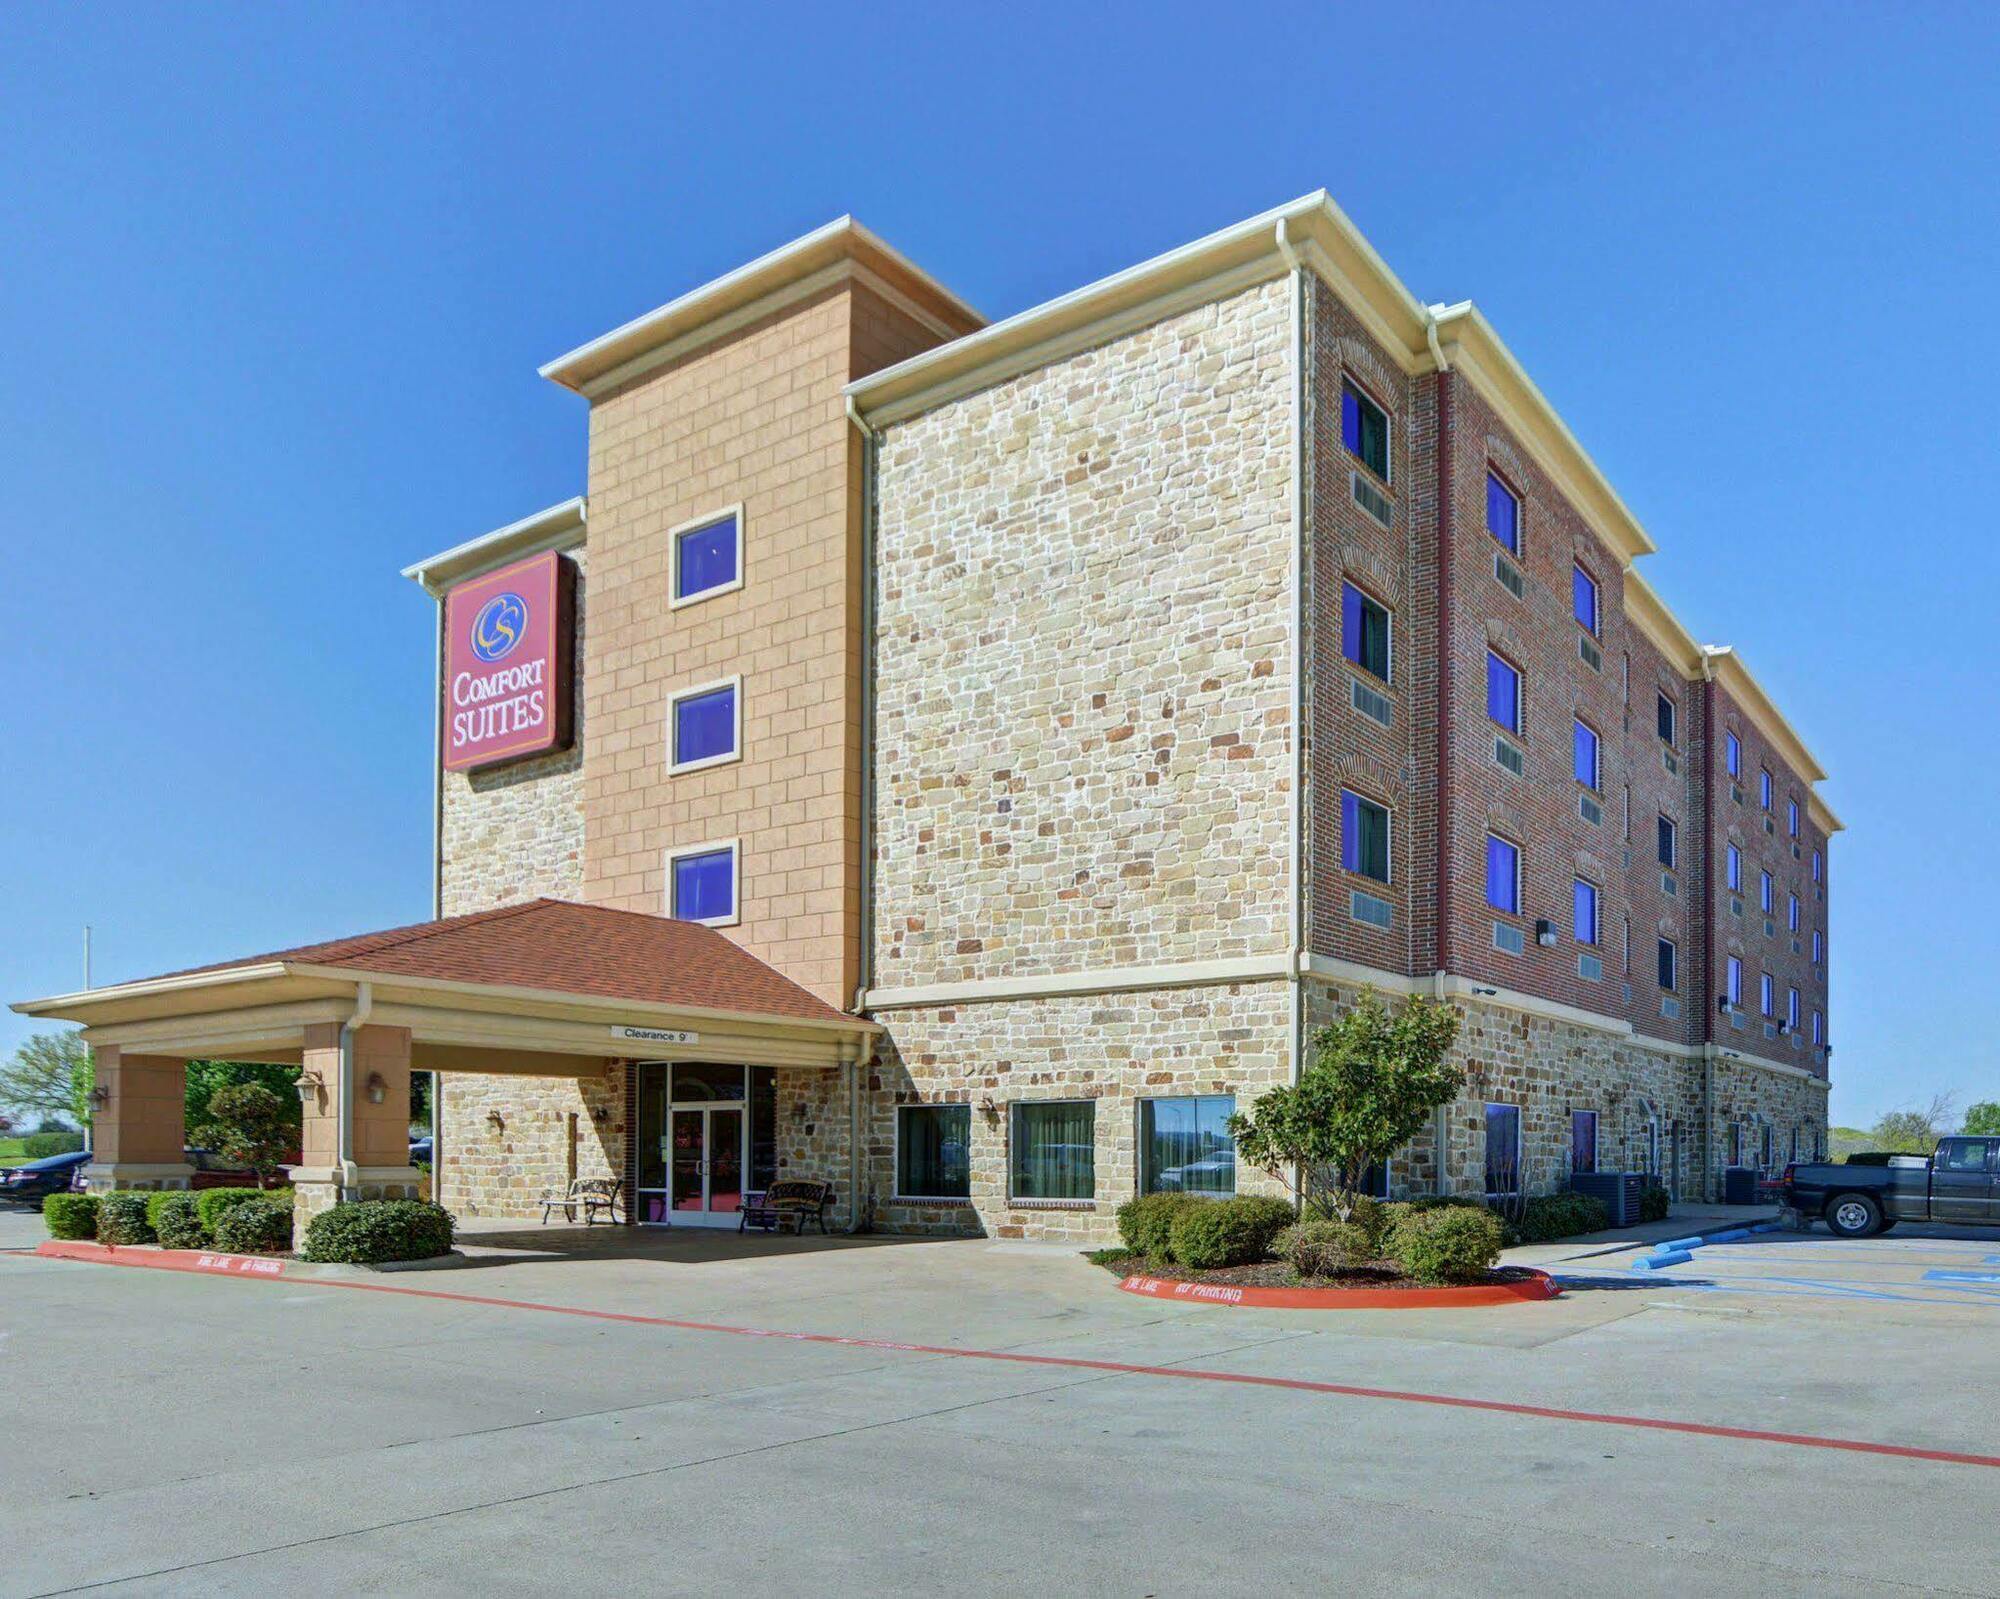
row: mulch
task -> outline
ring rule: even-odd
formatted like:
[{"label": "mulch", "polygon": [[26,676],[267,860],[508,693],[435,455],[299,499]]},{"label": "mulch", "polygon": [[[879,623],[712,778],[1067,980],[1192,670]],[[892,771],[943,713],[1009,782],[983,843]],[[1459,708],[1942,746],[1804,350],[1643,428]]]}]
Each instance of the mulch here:
[{"label": "mulch", "polygon": [[[1117,1276],[1145,1275],[1172,1281],[1280,1288],[1299,1287],[1334,1289],[1414,1289],[1432,1286],[1404,1274],[1390,1262],[1323,1277],[1300,1277],[1287,1262],[1271,1260],[1233,1267],[1198,1270],[1171,1264],[1155,1263],[1135,1254],[1117,1260],[1098,1263]],[[1526,1280],[1535,1274],[1525,1268],[1501,1267],[1476,1280],[1476,1285]]]}]

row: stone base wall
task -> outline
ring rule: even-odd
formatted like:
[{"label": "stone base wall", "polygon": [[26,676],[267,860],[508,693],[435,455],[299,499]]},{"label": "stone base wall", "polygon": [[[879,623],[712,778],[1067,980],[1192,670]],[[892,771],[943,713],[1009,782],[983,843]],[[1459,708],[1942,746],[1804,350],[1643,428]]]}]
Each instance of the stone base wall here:
[{"label": "stone base wall", "polygon": [[[541,1219],[541,1195],[564,1190],[572,1176],[625,1176],[626,1110],[622,1067],[604,1076],[579,1079],[449,1073],[441,1076],[439,1160],[434,1179],[440,1203],[461,1218]],[[571,1171],[571,1117],[575,1128],[575,1170]]]},{"label": "stone base wall", "polygon": [[[333,1168],[293,1168],[294,1247],[303,1247],[306,1225],[315,1217],[341,1201],[343,1194]],[[426,1198],[428,1188],[420,1172],[413,1168],[360,1168],[354,1191],[345,1197],[360,1201]]]},{"label": "stone base wall", "polygon": [[[1087,996],[1013,1000],[886,1013],[889,1038],[866,1086],[864,1148],[875,1226],[884,1232],[974,1235],[1098,1244],[1116,1241],[1115,1210],[1137,1193],[1138,1101],[1142,1098],[1234,1093],[1240,1107],[1270,1086],[1290,1079],[1289,990],[1281,982]],[[1095,1100],[1095,1200],[1080,1204],[1012,1201],[1009,1180],[1009,1107],[1020,1100]],[[911,1204],[894,1198],[897,1106],[917,1103],[969,1103],[972,1107],[971,1200],[961,1204]],[[1239,1169],[1238,1192],[1286,1193],[1285,1184],[1255,1170]]]}]

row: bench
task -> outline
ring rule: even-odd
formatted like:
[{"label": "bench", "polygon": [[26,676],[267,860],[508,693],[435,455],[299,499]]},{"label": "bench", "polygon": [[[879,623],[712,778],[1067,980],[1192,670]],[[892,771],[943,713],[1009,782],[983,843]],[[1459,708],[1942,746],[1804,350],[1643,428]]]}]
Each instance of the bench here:
[{"label": "bench", "polygon": [[834,1200],[834,1185],[824,1180],[791,1178],[776,1181],[764,1192],[746,1194],[739,1215],[739,1233],[751,1227],[772,1231],[788,1230],[801,1235],[809,1222],[816,1224],[823,1235],[827,1232],[826,1216]]},{"label": "bench", "polygon": [[622,1185],[621,1180],[605,1177],[575,1178],[561,1195],[546,1191],[542,1196],[543,1225],[547,1225],[554,1211],[560,1209],[569,1222],[576,1222],[578,1209],[582,1209],[585,1225],[592,1225],[600,1214],[610,1223],[617,1222],[617,1206]]}]

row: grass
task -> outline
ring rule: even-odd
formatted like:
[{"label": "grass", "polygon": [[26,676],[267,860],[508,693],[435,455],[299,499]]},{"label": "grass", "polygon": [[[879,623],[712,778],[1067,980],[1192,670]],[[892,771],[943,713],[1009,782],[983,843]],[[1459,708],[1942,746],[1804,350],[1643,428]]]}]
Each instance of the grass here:
[{"label": "grass", "polygon": [[0,1137],[0,1163],[17,1163],[25,1160],[25,1138],[7,1137]]}]

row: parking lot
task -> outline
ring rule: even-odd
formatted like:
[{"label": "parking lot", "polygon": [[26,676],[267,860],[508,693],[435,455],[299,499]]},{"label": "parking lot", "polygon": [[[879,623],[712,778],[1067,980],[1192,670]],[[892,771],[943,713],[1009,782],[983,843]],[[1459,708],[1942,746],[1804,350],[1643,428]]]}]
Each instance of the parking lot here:
[{"label": "parking lot", "polygon": [[[1680,1593],[1725,1585],[1778,1594],[1999,1591],[2000,1448],[1993,1397],[2000,1318],[2000,1234],[1772,1235],[1701,1249],[1687,1266],[1643,1274],[1624,1245],[1556,1245],[1525,1253],[1567,1279],[1562,1299],[1495,1310],[1337,1313],[1255,1311],[1138,1300],[1069,1251],[972,1241],[661,1239],[600,1230],[574,1244],[526,1228],[470,1269],[325,1280],[234,1281],[0,1255],[1,1594],[41,1594],[100,1584],[135,1592],[865,1593],[1318,1593],[1366,1584],[1395,1593]],[[39,1218],[0,1216],[0,1247],[33,1244]]]}]

